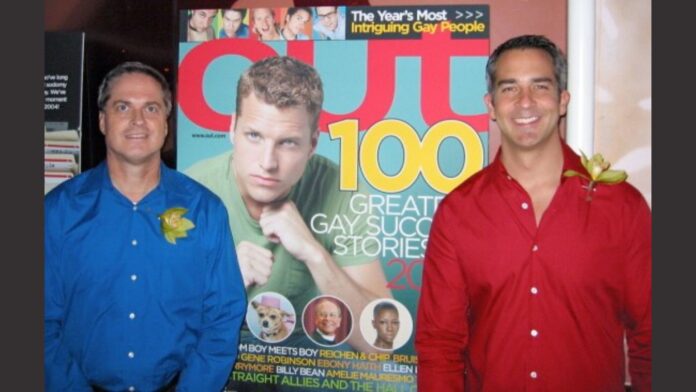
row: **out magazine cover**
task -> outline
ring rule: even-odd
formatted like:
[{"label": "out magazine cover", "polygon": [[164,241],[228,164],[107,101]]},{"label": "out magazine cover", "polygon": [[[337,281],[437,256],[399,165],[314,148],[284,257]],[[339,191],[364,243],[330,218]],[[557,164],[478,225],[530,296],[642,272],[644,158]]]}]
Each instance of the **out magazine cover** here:
[{"label": "out magazine cover", "polygon": [[[417,356],[414,347],[414,333],[424,256],[433,215],[444,195],[489,163],[488,115],[482,98],[486,92],[485,66],[490,50],[490,14],[488,5],[426,5],[422,6],[340,6],[213,10],[198,21],[195,9],[180,11],[181,25],[197,31],[182,32],[179,45],[177,129],[177,169],[183,172],[218,165],[224,174],[234,150],[230,129],[236,111],[236,88],[239,77],[253,63],[267,57],[287,55],[315,67],[323,83],[324,101],[319,120],[318,143],[313,157],[290,193],[306,227],[339,266],[347,270],[366,260],[378,260],[384,275],[384,295],[355,310],[350,294],[336,295],[323,293],[307,266],[277,241],[256,242],[274,253],[273,269],[267,283],[247,286],[249,307],[240,338],[239,355],[226,390],[233,391],[293,390],[416,391]],[[244,229],[235,225],[250,216],[240,196],[226,190],[218,193],[227,206],[237,249],[258,223],[250,221]],[[327,334],[320,321],[324,317],[333,317],[335,334]],[[350,276],[359,287],[361,277]]]}]

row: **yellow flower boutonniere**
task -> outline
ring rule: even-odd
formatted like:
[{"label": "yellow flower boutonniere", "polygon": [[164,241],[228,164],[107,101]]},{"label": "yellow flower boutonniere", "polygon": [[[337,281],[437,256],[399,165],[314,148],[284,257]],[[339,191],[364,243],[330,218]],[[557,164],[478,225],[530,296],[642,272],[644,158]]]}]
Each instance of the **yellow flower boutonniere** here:
[{"label": "yellow flower boutonniere", "polygon": [[176,244],[176,239],[186,237],[187,235],[187,231],[194,228],[195,226],[189,219],[182,217],[188,210],[181,207],[174,207],[167,210],[159,216],[161,223],[161,228],[165,239],[172,244]]},{"label": "yellow flower boutonniere", "polygon": [[572,170],[568,170],[563,173],[563,176],[569,177],[578,176],[586,179],[589,181],[588,192],[586,199],[588,202],[592,200],[592,192],[597,184],[617,184],[626,180],[628,176],[626,172],[622,170],[609,170],[611,164],[607,161],[605,161],[602,155],[598,153],[594,154],[589,160],[581,150],[581,163],[590,175],[589,179],[585,174]]}]

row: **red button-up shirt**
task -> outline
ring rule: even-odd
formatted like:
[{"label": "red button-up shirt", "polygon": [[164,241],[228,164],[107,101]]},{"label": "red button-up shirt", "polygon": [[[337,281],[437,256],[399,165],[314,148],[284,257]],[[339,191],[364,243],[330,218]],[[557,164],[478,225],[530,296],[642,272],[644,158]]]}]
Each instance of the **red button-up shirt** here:
[{"label": "red button-up shirt", "polygon": [[[449,194],[439,206],[434,218],[425,257],[421,297],[418,309],[416,340],[419,391],[578,391],[587,392],[624,391],[624,332],[629,346],[629,370],[634,391],[651,391],[651,212],[642,195],[628,183],[596,186],[591,201],[587,201],[587,181],[576,177],[564,177],[537,227],[530,195],[506,172],[499,155],[496,160]],[[586,173],[577,155],[563,142],[564,168]]]}]

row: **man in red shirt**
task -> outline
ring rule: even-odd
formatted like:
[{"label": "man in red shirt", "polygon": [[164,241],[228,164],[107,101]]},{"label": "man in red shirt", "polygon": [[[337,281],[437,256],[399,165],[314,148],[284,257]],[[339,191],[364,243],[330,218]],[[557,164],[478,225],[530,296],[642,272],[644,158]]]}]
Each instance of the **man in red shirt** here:
[{"label": "man in red shirt", "polygon": [[439,206],[432,225],[426,253],[416,335],[419,391],[609,391],[624,391],[624,335],[628,344],[629,370],[633,392],[651,391],[651,211],[641,194],[629,183],[590,185],[585,178],[562,176],[569,168],[590,177],[578,157],[559,136],[559,121],[566,113],[570,95],[566,89],[567,65],[563,55],[553,42],[542,36],[519,36],[506,41],[494,51],[487,63],[488,94],[484,97],[491,118],[498,123],[502,135],[501,147],[494,162],[452,191]]}]

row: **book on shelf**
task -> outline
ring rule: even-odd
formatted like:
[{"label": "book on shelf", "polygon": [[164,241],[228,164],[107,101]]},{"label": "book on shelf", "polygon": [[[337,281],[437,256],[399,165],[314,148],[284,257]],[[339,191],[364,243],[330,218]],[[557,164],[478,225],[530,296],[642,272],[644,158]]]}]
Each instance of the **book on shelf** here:
[{"label": "book on shelf", "polygon": [[80,151],[80,141],[45,141],[44,150],[45,154],[73,154],[76,158],[79,157]]},{"label": "book on shelf", "polygon": [[57,186],[61,183],[73,177],[75,175],[71,172],[67,171],[47,171],[44,175],[44,194],[48,193],[51,190]]},{"label": "book on shelf", "polygon": [[77,163],[74,154],[45,154],[44,160],[45,166],[45,171],[54,172],[64,172],[77,173]]},{"label": "book on shelf", "polygon": [[56,129],[55,130],[51,129],[46,129],[44,133],[44,137],[45,141],[79,141],[80,140],[78,131],[73,129],[60,130]]}]

